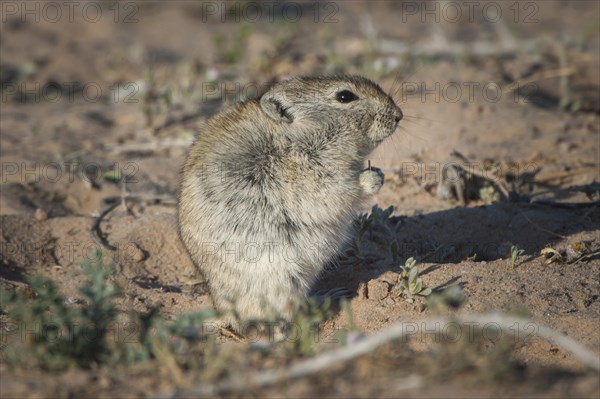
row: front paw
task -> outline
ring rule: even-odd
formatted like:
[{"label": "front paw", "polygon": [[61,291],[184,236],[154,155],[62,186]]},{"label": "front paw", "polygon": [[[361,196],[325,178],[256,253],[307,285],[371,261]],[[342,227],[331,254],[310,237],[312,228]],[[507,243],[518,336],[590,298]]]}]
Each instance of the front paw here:
[{"label": "front paw", "polygon": [[359,176],[359,183],[363,190],[366,195],[371,195],[377,193],[383,185],[384,181],[384,173],[378,168],[374,167],[370,167],[362,171]]}]

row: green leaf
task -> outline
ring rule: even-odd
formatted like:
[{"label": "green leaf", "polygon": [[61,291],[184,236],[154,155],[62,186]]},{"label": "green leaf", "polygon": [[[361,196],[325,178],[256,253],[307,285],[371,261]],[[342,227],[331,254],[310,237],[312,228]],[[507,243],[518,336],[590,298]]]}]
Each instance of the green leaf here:
[{"label": "green leaf", "polygon": [[413,282],[416,280],[418,273],[418,268],[414,267],[416,268],[412,268],[409,273],[408,278],[409,283]]},{"label": "green leaf", "polygon": [[384,224],[382,224],[383,227],[388,236],[394,236],[394,230],[390,227],[384,222]]},{"label": "green leaf", "polygon": [[116,170],[112,170],[106,171],[103,175],[104,179],[109,181],[116,182],[120,182],[122,178],[122,174],[121,174],[120,170],[114,169]]},{"label": "green leaf", "polygon": [[391,255],[394,262],[394,263],[397,261],[398,257],[398,246],[397,241],[394,240],[391,245],[390,248]]},{"label": "green leaf", "polygon": [[393,206],[389,206],[388,208],[383,211],[383,212],[385,219],[388,219],[391,214],[393,213],[394,209],[394,207]]},{"label": "green leaf", "polygon": [[417,279],[414,283],[412,293],[415,294],[419,294],[421,291],[423,287],[423,283],[421,279]]},{"label": "green leaf", "polygon": [[397,221],[395,228],[394,226],[394,231],[396,235],[399,231],[402,226],[403,228],[403,224],[402,220],[398,220],[398,223]]}]

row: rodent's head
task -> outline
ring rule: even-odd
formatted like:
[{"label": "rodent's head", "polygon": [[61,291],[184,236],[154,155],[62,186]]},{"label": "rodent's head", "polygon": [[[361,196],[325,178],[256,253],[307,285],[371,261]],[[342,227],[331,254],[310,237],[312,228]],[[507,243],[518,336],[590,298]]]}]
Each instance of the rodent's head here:
[{"label": "rodent's head", "polygon": [[267,116],[282,124],[297,124],[301,125],[307,122],[327,123],[335,125],[351,134],[356,133],[369,150],[373,149],[384,139],[392,134],[403,116],[401,109],[396,105],[392,98],[381,89],[378,85],[366,78],[358,76],[336,76],[332,77],[299,77],[275,85],[259,99],[261,108]]}]

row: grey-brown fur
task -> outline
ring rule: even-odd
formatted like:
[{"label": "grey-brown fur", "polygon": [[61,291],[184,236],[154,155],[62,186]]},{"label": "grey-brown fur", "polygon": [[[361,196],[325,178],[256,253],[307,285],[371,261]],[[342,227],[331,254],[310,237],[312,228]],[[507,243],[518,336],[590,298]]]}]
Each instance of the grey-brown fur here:
[{"label": "grey-brown fur", "polygon": [[[337,253],[349,237],[353,213],[368,196],[377,192],[383,183],[383,173],[377,168],[363,169],[366,156],[384,139],[393,133],[402,115],[400,108],[377,85],[365,78],[353,76],[322,78],[297,78],[275,85],[259,99],[240,103],[224,110],[211,118],[192,146],[183,169],[179,206],[179,221],[181,237],[194,262],[208,280],[215,307],[230,317],[233,310],[244,320],[278,317],[289,319],[294,308],[305,299],[309,289],[324,267]],[[336,96],[343,90],[352,91],[359,99],[342,104]]]}]

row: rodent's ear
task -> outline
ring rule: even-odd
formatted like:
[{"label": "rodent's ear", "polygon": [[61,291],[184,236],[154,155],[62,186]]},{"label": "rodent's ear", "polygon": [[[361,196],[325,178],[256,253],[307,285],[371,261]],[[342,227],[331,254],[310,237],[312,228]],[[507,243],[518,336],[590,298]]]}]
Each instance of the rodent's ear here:
[{"label": "rodent's ear", "polygon": [[289,112],[288,107],[285,106],[282,100],[274,90],[270,90],[261,97],[260,102],[261,107],[264,112],[271,118],[277,121],[281,121],[287,123],[292,123],[294,119],[292,114]]}]

